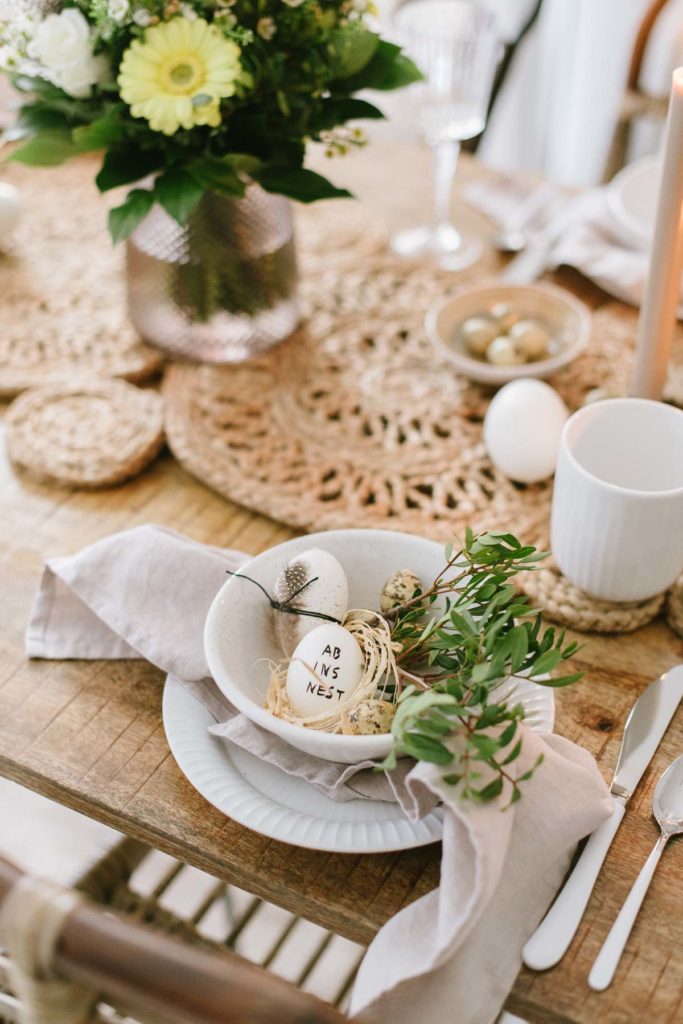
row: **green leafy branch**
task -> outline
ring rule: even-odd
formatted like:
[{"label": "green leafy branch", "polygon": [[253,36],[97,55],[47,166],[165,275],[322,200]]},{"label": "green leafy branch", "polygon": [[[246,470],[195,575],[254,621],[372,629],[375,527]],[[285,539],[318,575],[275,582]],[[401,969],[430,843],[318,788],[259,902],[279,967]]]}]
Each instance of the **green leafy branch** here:
[{"label": "green leafy branch", "polygon": [[463,546],[456,552],[450,544],[445,551],[445,566],[430,585],[386,614],[392,623],[392,638],[397,646],[400,695],[392,729],[394,748],[380,768],[392,771],[400,753],[453,769],[443,776],[449,784],[461,784],[462,797],[483,802],[500,796],[507,787],[511,804],[521,797],[520,784],[531,777],[538,763],[517,777],[513,766],[523,747],[517,731],[525,710],[501,697],[504,685],[516,677],[527,677],[549,687],[564,687],[583,677],[581,671],[552,678],[550,674],[580,650],[576,641],[566,642],[565,632],[543,626],[541,615],[511,581],[521,572],[532,571],[548,554],[524,545],[511,533],[492,532],[476,536],[468,528]]}]

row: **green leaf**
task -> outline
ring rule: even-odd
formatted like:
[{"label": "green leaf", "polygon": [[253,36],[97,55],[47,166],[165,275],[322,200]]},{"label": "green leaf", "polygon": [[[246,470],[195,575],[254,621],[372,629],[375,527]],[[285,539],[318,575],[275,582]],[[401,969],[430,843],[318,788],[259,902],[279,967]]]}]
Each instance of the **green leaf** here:
[{"label": "green leaf", "polygon": [[65,118],[63,114],[39,99],[30,104],[26,104],[20,108],[14,129],[16,136],[55,131],[60,132],[65,130]]},{"label": "green leaf", "polygon": [[380,42],[379,36],[360,26],[356,27],[351,25],[347,27],[335,30],[330,34],[329,47],[333,59],[332,70],[334,77],[345,79],[360,72],[368,64],[375,53]]},{"label": "green leaf", "polygon": [[129,148],[125,150],[110,150],[105,156],[102,167],[95,180],[98,188],[102,193],[123,185],[132,184],[165,167],[166,163],[166,156],[162,150],[134,150]]},{"label": "green leaf", "polygon": [[511,752],[506,756],[504,760],[500,762],[501,766],[507,765],[513,761],[517,759],[517,758],[521,752],[522,746],[522,740],[519,740],[515,745]]},{"label": "green leaf", "polygon": [[311,122],[311,129],[316,132],[328,130],[352,120],[369,119],[384,119],[384,114],[377,107],[364,100],[353,98],[338,98],[332,97],[322,101],[321,108]]},{"label": "green leaf", "polygon": [[10,155],[9,160],[31,166],[57,166],[76,155],[78,151],[71,138],[71,133],[66,129],[65,131],[57,131],[41,132]]},{"label": "green leaf", "polygon": [[498,752],[500,745],[499,739],[474,733],[469,736],[468,742],[477,750],[480,757],[485,758],[491,757]]},{"label": "green leaf", "polygon": [[74,142],[80,151],[95,151],[107,148],[112,145],[121,141],[125,136],[125,128],[121,120],[105,117],[88,124],[73,129],[72,136]]},{"label": "green leaf", "polygon": [[453,755],[442,743],[435,739],[418,733],[407,733],[402,736],[401,745],[404,752],[417,759],[438,764],[449,764],[453,759]]},{"label": "green leaf", "polygon": [[343,197],[350,197],[351,193],[345,189],[338,188],[322,176],[308,169],[297,167],[273,165],[265,168],[258,172],[255,176],[263,188],[267,191],[284,195],[304,203],[308,203],[323,199]]},{"label": "green leaf", "polygon": [[474,798],[479,801],[486,802],[496,798],[502,793],[503,787],[503,780],[502,776],[498,776],[498,777],[478,791],[473,791]]},{"label": "green leaf", "polygon": [[533,681],[540,685],[552,688],[560,688],[576,682],[585,677],[585,672],[578,672],[569,675],[553,678],[536,678],[535,675]]},{"label": "green leaf", "polygon": [[114,208],[110,211],[108,220],[110,233],[113,241],[116,243],[129,237],[130,235],[149,212],[154,203],[154,194],[151,190],[134,189],[129,194],[125,202],[118,207]]},{"label": "green leaf", "polygon": [[499,737],[500,748],[504,748],[511,742],[515,735],[518,723],[513,720],[503,731]]},{"label": "green leaf", "polygon": [[562,659],[562,651],[555,649],[544,651],[534,662],[532,673],[533,677],[544,675],[553,671]]},{"label": "green leaf", "polygon": [[[210,158],[193,162],[187,166],[187,172],[205,189],[229,195],[240,196],[244,194],[245,186],[235,169],[233,161],[226,158],[222,159]],[[252,158],[254,168],[260,166],[260,162]]]},{"label": "green leaf", "polygon": [[171,168],[156,179],[154,189],[154,195],[166,212],[181,225],[186,224],[191,213],[196,207],[205,191],[204,186],[198,182],[196,178],[181,168]]},{"label": "green leaf", "polygon": [[447,774],[442,777],[443,781],[448,785],[456,785],[462,778],[462,774]]},{"label": "green leaf", "polygon": [[370,61],[356,74],[344,78],[344,87],[349,92],[354,92],[367,88],[385,91],[396,89],[421,80],[423,76],[411,60],[401,53],[400,47],[381,39]]}]

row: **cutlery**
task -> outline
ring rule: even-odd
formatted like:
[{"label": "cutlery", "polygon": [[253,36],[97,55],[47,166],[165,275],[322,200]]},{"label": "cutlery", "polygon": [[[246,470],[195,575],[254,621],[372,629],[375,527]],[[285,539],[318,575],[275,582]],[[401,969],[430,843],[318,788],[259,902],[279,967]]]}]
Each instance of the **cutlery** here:
[{"label": "cutlery", "polygon": [[683,833],[683,755],[680,755],[667,769],[660,778],[653,796],[653,813],[660,827],[660,836],[637,878],[596,959],[588,979],[590,988],[599,991],[605,990],[611,982],[660,858],[670,837]]},{"label": "cutlery", "polygon": [[506,254],[518,253],[525,248],[529,241],[529,227],[535,216],[556,192],[548,184],[541,184],[518,206],[515,212],[504,224],[499,234],[493,237],[492,244],[500,252]]},{"label": "cutlery", "polygon": [[522,951],[524,963],[533,970],[545,970],[555,965],[564,955],[579,925],[607,852],[625,812],[626,805],[654,754],[665,731],[683,696],[683,664],[676,666],[653,681],[635,703],[627,719],[613,780],[610,789],[613,800],[613,814],[590,837],[579,859],[551,908]]}]

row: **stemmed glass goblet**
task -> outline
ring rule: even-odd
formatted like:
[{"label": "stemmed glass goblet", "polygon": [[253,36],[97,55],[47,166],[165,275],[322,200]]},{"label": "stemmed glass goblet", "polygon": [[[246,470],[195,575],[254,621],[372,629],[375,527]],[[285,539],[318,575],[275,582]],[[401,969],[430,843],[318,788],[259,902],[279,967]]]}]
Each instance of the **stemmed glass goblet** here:
[{"label": "stemmed glass goblet", "polygon": [[459,270],[476,261],[481,253],[481,245],[474,240],[464,239],[452,222],[450,213],[452,186],[462,141],[476,136],[483,130],[496,67],[503,51],[493,11],[470,0],[407,0],[397,11],[394,18],[397,39],[422,72],[424,79],[408,88],[402,110],[433,153],[434,177],[433,220],[431,225],[407,229],[396,234],[391,242],[394,252],[409,257],[429,256],[446,269]]}]

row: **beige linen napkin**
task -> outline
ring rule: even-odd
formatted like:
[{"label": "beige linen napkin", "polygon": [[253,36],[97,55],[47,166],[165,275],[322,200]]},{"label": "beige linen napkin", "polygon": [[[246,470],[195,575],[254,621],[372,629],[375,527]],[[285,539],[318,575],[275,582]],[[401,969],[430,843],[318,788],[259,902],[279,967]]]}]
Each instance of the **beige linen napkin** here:
[{"label": "beige linen napkin", "polygon": [[353,1013],[363,1012],[384,1024],[445,1024],[489,1024],[495,1019],[520,967],[522,949],[557,890],[577,842],[596,828],[611,812],[611,798],[591,756],[562,737],[537,735],[524,728],[523,755],[511,768],[521,774],[542,751],[546,759],[531,781],[523,783],[523,799],[503,813],[498,804],[462,804],[437,767],[404,759],[399,776],[388,779],[366,768],[324,763],[294,750],[233,712],[209,678],[202,647],[203,622],[212,599],[224,581],[226,569],[236,569],[247,556],[202,545],[162,527],[144,526],[109,537],[71,557],[48,560],[27,631],[27,651],[34,658],[145,658],[182,681],[208,706],[220,724],[212,730],[291,773],[305,778],[334,799],[398,799],[408,815],[416,819],[441,800],[445,808],[441,887],[401,911],[381,930],[364,959],[352,997]]},{"label": "beige linen napkin", "polygon": [[[503,229],[525,230],[531,243],[548,244],[546,269],[550,270],[564,264],[573,266],[612,295],[631,305],[639,306],[642,300],[648,273],[649,251],[627,246],[619,237],[618,230],[609,211],[604,187],[571,196],[546,184],[541,186],[544,202],[534,211],[525,226],[518,222],[538,186],[518,179],[499,177],[474,183],[465,192],[465,199]],[[683,305],[678,314],[683,318]]]},{"label": "beige linen napkin", "polygon": [[[146,525],[109,536],[73,556],[47,560],[26,634],[26,646],[29,657],[60,659],[127,659],[144,658],[183,684],[210,710],[217,722],[209,732],[239,746],[289,774],[304,778],[334,800],[345,801],[361,798],[404,802],[403,780],[412,765],[408,760],[389,776],[375,772],[370,762],[349,766],[312,758],[254,725],[227,702],[209,676],[203,648],[204,622],[213,598],[226,579],[226,570],[235,571],[249,559],[244,553],[203,545],[162,526]],[[424,803],[424,812],[437,801],[431,797]]]}]

